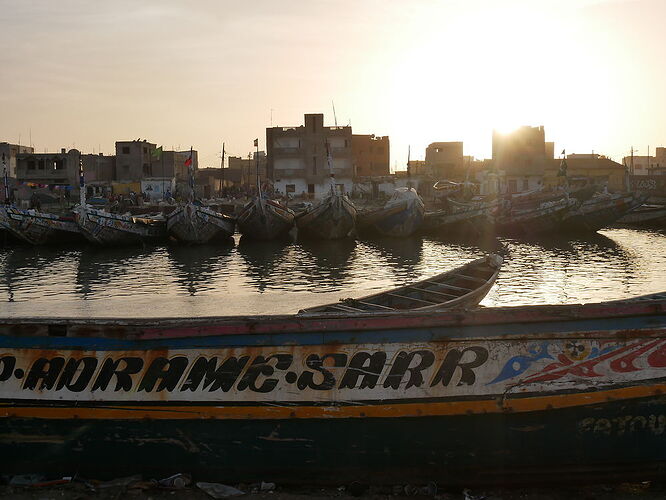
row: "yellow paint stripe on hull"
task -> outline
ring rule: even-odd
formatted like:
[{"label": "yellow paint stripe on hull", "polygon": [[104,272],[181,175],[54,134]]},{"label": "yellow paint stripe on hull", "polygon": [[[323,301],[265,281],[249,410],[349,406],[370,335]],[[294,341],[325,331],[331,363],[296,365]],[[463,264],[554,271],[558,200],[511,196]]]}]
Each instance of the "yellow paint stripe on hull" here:
[{"label": "yellow paint stripe on hull", "polygon": [[349,406],[317,406],[311,405],[289,406],[199,406],[195,405],[179,406],[131,406],[66,407],[38,406],[17,407],[10,404],[0,405],[0,418],[79,419],[115,419],[128,420],[151,419],[169,420],[206,419],[285,419],[296,418],[305,419],[328,418],[385,418],[439,416],[492,413],[520,413],[598,404],[616,400],[628,400],[662,395],[666,390],[666,383],[655,385],[631,387],[584,393],[541,396],[512,399],[500,399],[423,403],[401,403]]}]

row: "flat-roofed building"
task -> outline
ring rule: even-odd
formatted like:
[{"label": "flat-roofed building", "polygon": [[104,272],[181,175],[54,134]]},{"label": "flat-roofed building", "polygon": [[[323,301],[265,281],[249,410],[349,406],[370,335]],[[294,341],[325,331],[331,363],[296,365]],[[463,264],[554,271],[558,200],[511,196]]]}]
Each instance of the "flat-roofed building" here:
[{"label": "flat-roofed building", "polygon": [[327,162],[327,144],[331,153],[333,170],[337,189],[344,192],[352,192],[354,174],[352,146],[352,126],[324,126],[324,114],[304,114],[304,125],[289,127],[272,127],[266,129],[267,169],[268,177],[273,181],[275,189],[280,193],[299,195],[305,194],[313,198],[322,197],[329,190],[330,174]]},{"label": "flat-roofed building", "polygon": [[353,163],[356,176],[381,176],[390,175],[390,142],[388,136],[383,136],[352,134],[352,145]]}]

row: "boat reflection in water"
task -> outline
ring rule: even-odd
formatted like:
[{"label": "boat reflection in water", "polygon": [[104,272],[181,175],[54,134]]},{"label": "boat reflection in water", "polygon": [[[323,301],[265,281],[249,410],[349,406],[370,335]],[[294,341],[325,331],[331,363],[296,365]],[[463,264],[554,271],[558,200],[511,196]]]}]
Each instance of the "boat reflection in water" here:
[{"label": "boat reflection in water", "polygon": [[78,252],[78,265],[76,269],[76,293],[84,299],[93,299],[113,297],[128,297],[138,294],[159,293],[168,277],[162,270],[164,259],[164,247],[105,247],[89,246]]},{"label": "boat reflection in water", "polygon": [[262,241],[259,245],[255,240],[242,236],[236,248],[246,266],[246,274],[251,286],[261,293],[268,288],[280,288],[281,284],[288,282],[291,276],[285,266],[293,272],[298,269],[298,262],[294,262],[293,258],[289,258],[290,251],[296,245],[289,239],[284,238]]},{"label": "boat reflection in water", "polygon": [[234,272],[229,268],[230,257],[234,248],[234,241],[230,237],[211,244],[203,244],[190,247],[179,245],[169,246],[167,251],[170,264],[171,274],[176,285],[186,291],[188,295],[192,296],[209,291],[215,290],[219,281],[225,279],[229,273]]},{"label": "boat reflection in water", "polygon": [[304,258],[301,262],[303,275],[311,290],[320,292],[338,290],[344,287],[354,287],[353,263],[356,257],[356,250],[358,246],[356,240],[349,238],[335,240],[326,240],[304,239],[298,243],[298,247],[304,252]]}]

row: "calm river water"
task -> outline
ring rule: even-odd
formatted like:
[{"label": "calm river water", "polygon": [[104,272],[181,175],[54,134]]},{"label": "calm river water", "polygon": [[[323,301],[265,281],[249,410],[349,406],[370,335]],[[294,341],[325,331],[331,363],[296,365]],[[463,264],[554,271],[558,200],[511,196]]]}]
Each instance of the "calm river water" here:
[{"label": "calm river water", "polygon": [[140,316],[194,317],[198,316],[291,313],[305,307],[362,295],[401,285],[448,270],[503,245],[508,254],[499,279],[482,304],[487,306],[555,303],[575,303],[624,298],[666,290],[666,232],[620,229],[608,229],[584,238],[562,239],[465,241],[424,238],[285,243],[240,241],[238,236],[228,244],[193,247],[168,246],[108,249],[89,247],[78,249],[16,246],[0,248],[0,313],[5,316],[117,317]]}]

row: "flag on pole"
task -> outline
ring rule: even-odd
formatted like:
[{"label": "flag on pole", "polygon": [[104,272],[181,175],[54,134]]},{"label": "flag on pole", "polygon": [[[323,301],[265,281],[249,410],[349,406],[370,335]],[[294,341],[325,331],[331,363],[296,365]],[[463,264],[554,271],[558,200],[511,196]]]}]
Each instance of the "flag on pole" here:
[{"label": "flag on pole", "polygon": [[151,151],[151,156],[159,160],[163,152],[163,146],[161,146]]},{"label": "flag on pole", "polygon": [[563,155],[567,154],[565,152],[565,149],[563,149],[561,154]]},{"label": "flag on pole", "polygon": [[258,138],[254,140],[254,146],[257,147],[258,147]]},{"label": "flag on pole", "polygon": [[192,153],[191,151],[189,156],[184,163],[184,165],[188,167],[192,165]]}]

